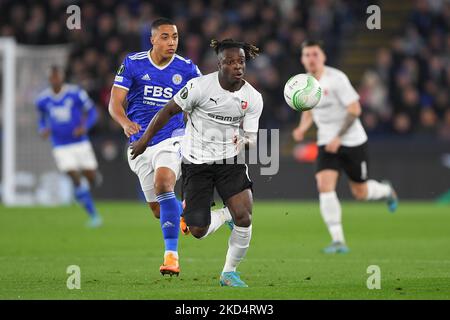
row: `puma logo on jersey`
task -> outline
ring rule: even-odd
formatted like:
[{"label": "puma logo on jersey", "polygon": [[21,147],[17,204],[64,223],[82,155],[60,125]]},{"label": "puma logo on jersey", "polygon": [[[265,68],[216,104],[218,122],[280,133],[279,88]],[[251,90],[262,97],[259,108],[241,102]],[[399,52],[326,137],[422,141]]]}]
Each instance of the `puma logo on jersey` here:
[{"label": "puma logo on jersey", "polygon": [[210,98],[210,101],[213,101],[217,106],[217,101],[220,99],[213,100],[215,99]]},{"label": "puma logo on jersey", "polygon": [[149,75],[147,74],[146,74],[140,79],[150,81],[151,79]]}]

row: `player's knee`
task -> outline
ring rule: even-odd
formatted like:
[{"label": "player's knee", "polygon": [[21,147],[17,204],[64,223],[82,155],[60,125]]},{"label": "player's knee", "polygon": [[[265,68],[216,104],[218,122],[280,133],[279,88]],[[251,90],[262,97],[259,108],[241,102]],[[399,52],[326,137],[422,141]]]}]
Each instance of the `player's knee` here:
[{"label": "player's knee", "polygon": [[156,194],[159,195],[163,193],[170,192],[171,192],[175,189],[174,188],[173,184],[169,181],[163,180],[158,180],[160,181],[155,181],[154,187],[155,187]]},{"label": "player's knee", "polygon": [[195,238],[199,239],[203,238],[206,234],[208,229],[208,227],[203,227],[189,226],[189,229],[191,233]]},{"label": "player's knee", "polygon": [[319,193],[325,193],[334,191],[334,189],[332,185],[323,181],[321,181],[317,180],[317,188]]},{"label": "player's knee", "polygon": [[241,227],[249,227],[251,224],[251,212],[250,212],[246,210],[241,212],[235,213],[233,220],[235,225]]}]

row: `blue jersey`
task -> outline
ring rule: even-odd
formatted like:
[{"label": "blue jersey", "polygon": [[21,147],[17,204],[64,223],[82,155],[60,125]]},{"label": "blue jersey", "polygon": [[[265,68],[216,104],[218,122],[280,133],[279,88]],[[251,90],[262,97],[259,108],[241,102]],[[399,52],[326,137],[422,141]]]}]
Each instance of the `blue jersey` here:
[{"label": "blue jersey", "polygon": [[[140,132],[130,137],[130,142],[136,141],[142,136],[151,120],[160,109],[191,79],[200,76],[201,74],[198,68],[192,61],[175,54],[170,62],[162,67],[155,65],[150,57],[150,51],[145,51],[134,53],[127,56],[117,72],[113,85],[128,90],[127,99],[128,104],[127,111],[127,117],[132,121],[138,123],[141,127]],[[172,117],[169,121],[153,138],[148,145],[150,146],[155,145],[164,140],[173,136],[184,134],[184,127],[183,114],[181,113]]]},{"label": "blue jersey", "polygon": [[85,91],[79,87],[75,85],[64,84],[60,92],[55,94],[51,88],[45,90],[37,97],[36,104],[39,115],[39,130],[50,129],[50,135],[52,143],[54,147],[80,142],[88,139],[86,134],[78,136],[74,134],[74,130],[82,125],[88,130],[95,124],[97,117],[96,109],[94,104]]}]

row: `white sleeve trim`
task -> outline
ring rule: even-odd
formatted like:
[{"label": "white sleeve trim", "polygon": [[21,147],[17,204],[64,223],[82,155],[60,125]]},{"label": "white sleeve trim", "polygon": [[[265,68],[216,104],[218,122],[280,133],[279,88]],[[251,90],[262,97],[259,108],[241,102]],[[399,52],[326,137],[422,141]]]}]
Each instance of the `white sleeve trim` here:
[{"label": "white sleeve trim", "polygon": [[119,87],[124,89],[128,91],[129,91],[129,88],[128,88],[124,86],[119,85],[114,83],[113,86]]}]

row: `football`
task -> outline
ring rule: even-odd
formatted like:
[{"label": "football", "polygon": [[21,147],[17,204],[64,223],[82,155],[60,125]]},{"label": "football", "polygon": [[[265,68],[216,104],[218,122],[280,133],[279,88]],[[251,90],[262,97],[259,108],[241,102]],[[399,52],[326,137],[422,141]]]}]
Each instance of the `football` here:
[{"label": "football", "polygon": [[290,78],[286,83],[284,89],[284,97],[287,104],[293,109],[297,111],[305,111],[309,110],[313,108],[318,104],[320,100],[322,95],[322,91],[319,83],[313,76],[306,74],[299,74]]}]

